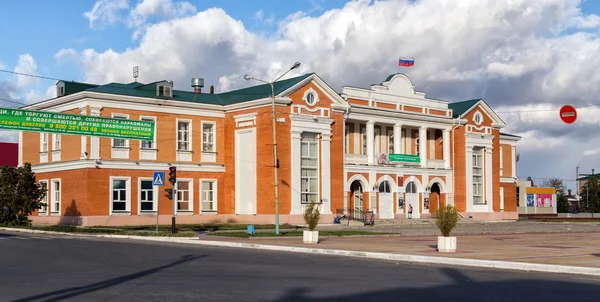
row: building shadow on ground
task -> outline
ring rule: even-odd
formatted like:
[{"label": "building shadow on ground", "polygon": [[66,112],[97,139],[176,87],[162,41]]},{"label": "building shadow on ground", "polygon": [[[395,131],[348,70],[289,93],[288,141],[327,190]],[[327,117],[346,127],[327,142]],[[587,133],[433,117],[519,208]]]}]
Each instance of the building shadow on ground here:
[{"label": "building shadow on ground", "polygon": [[64,225],[81,226],[83,221],[83,219],[81,215],[81,213],[78,209],[76,201],[73,199],[70,204],[66,209],[64,215],[60,217],[59,223],[60,225]]}]

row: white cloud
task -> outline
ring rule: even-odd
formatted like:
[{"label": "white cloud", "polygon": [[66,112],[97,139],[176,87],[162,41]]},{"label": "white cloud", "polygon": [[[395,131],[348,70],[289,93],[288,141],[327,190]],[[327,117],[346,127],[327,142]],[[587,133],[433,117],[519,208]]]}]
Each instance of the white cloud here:
[{"label": "white cloud", "polygon": [[[29,54],[23,54],[19,56],[17,64],[14,69],[15,72],[20,73],[26,74],[35,75],[37,70],[37,66],[33,57]],[[17,86],[22,87],[26,86],[33,82],[38,80],[34,77],[23,75],[14,75],[17,79]]]},{"label": "white cloud", "polygon": [[5,69],[5,65],[0,61],[0,69]]},{"label": "white cloud", "polygon": [[108,25],[112,25],[122,20],[122,16],[120,14],[124,10],[130,8],[126,0],[97,0],[91,10],[84,13],[84,17],[88,19],[90,28],[95,29],[103,27]]},{"label": "white cloud", "polygon": [[128,20],[128,27],[136,29],[133,36],[135,40],[142,34],[149,25],[147,20],[152,17],[157,17],[163,20],[167,20],[195,14],[197,11],[195,6],[188,2],[179,2],[175,3],[171,0],[143,0],[130,12]]},{"label": "white cloud", "polygon": [[0,130],[0,142],[18,142],[18,132],[12,131],[8,131]]},{"label": "white cloud", "polygon": [[62,49],[54,55],[55,60],[59,61],[63,61],[73,59],[77,59],[78,55],[78,54],[73,48],[65,49],[64,48]]},{"label": "white cloud", "polygon": [[262,9],[260,10],[255,12],[253,18],[255,20],[261,23],[263,23],[267,25],[271,25],[275,23],[275,18],[272,14],[267,17],[263,11]]},{"label": "white cloud", "polygon": [[[479,0],[443,1],[439,0],[403,1],[352,1],[340,9],[324,11],[319,15],[309,16],[307,12],[295,12],[278,22],[278,31],[270,37],[255,33],[220,9],[212,8],[188,17],[195,10],[178,8],[181,3],[155,0],[142,2],[130,13],[129,26],[143,28],[138,46],[122,51],[87,49],[77,55],[86,80],[98,83],[113,81],[131,82],[131,67],[140,65],[140,81],[147,82],[162,79],[174,80],[177,89],[188,89],[190,77],[204,77],[208,85],[214,83],[218,91],[251,85],[241,78],[246,73],[265,79],[273,79],[295,61],[300,61],[302,66],[288,75],[292,76],[306,72],[316,72],[338,91],[342,85],[365,87],[382,81],[388,75],[397,71],[398,56],[415,56],[415,67],[404,69],[419,89],[429,96],[453,101],[481,97],[499,111],[530,111],[518,114],[502,114],[509,125],[505,131],[524,134],[519,170],[527,174],[566,173],[574,165],[587,166],[600,165],[600,159],[596,162],[583,155],[584,150],[594,149],[593,143],[587,143],[599,125],[594,119],[600,112],[593,107],[583,110],[574,126],[558,121],[558,111],[539,111],[558,108],[567,103],[580,106],[598,102],[600,76],[599,31],[584,32],[579,29],[597,29],[600,25],[599,16],[582,14],[578,0],[515,0],[511,1]],[[149,25],[151,17],[168,18],[168,22],[160,20]],[[258,11],[255,17],[265,19],[264,12]],[[562,162],[555,167],[542,161]]]}]

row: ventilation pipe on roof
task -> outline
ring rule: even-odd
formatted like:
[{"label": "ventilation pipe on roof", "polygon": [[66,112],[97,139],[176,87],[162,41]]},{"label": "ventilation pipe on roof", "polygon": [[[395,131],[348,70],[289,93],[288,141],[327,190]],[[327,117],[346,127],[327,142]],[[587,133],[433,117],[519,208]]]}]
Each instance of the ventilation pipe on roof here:
[{"label": "ventilation pipe on roof", "polygon": [[214,87],[212,84],[210,87],[210,94],[214,94]]},{"label": "ventilation pipe on roof", "polygon": [[194,93],[201,93],[201,88],[204,87],[204,79],[202,78],[192,78],[191,81],[191,85],[194,89]]}]

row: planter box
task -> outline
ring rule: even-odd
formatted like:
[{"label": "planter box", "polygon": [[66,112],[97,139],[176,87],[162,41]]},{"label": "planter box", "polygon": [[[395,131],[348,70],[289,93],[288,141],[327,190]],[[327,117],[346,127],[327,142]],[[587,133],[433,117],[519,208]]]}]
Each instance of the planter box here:
[{"label": "planter box", "polygon": [[451,253],[456,251],[457,241],[456,237],[450,237],[438,236],[438,251],[441,252]]},{"label": "planter box", "polygon": [[303,231],[303,241],[304,243],[313,244],[317,244],[319,240],[319,232],[317,231],[305,231],[307,230]]}]

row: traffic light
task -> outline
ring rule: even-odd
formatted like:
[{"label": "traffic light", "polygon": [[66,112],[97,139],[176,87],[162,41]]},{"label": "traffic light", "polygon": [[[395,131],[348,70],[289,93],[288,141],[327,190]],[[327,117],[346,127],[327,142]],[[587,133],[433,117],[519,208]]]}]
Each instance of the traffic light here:
[{"label": "traffic light", "polygon": [[165,198],[166,196],[169,200],[173,200],[173,189],[165,189],[165,192],[167,192],[167,194],[165,194]]},{"label": "traffic light", "polygon": [[172,166],[170,167],[169,168],[169,182],[174,185],[176,182],[176,167]]}]

